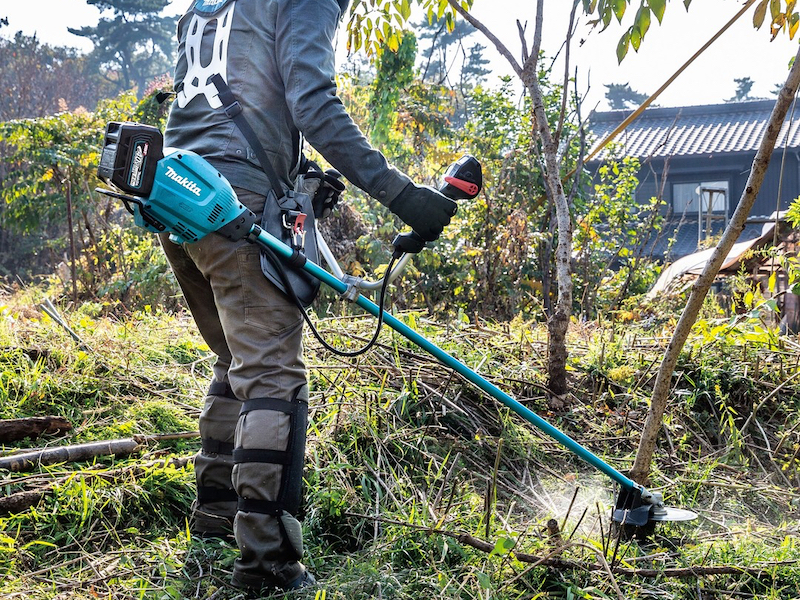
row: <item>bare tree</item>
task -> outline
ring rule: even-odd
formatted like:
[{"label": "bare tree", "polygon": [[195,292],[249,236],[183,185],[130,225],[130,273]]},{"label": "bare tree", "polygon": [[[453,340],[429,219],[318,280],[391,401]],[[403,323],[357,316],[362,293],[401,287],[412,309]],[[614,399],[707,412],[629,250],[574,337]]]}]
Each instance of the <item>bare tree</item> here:
[{"label": "bare tree", "polygon": [[[531,97],[533,115],[541,145],[543,168],[547,193],[556,208],[557,231],[557,245],[555,253],[557,293],[557,302],[548,319],[548,383],[550,391],[557,396],[563,396],[568,390],[566,372],[567,351],[566,344],[566,335],[572,311],[573,286],[571,268],[572,240],[572,222],[568,201],[561,182],[560,171],[559,143],[563,130],[566,107],[566,96],[563,100],[557,127],[552,130],[545,112],[543,95],[537,74],[543,23],[544,0],[538,0],[532,48],[528,51],[524,28],[517,23],[522,44],[522,65],[517,61],[509,50],[486,26],[461,6],[457,0],[448,0],[451,7],[485,36],[509,63]],[[576,10],[580,0],[574,0],[566,42],[566,66],[563,93],[567,94],[567,74],[569,70],[569,50]]]},{"label": "bare tree", "polygon": [[701,275],[693,285],[688,302],[679,320],[658,371],[649,408],[637,453],[630,477],[643,485],[648,477],[653,456],[672,384],[672,376],[681,351],[696,320],[705,298],[724,260],[741,233],[754,203],[768,167],[777,139],[790,105],[800,84],[800,51],[798,51],[786,81],[779,94],[753,163],[744,191],[725,231]]}]

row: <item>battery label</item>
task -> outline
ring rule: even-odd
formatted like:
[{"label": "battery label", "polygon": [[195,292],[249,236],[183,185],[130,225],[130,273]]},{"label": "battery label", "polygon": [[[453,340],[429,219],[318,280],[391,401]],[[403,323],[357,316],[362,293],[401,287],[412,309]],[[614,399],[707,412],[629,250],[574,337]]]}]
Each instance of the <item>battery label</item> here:
[{"label": "battery label", "polygon": [[131,187],[136,188],[141,187],[143,174],[150,142],[144,141],[138,141],[135,145],[129,173],[128,182]]}]

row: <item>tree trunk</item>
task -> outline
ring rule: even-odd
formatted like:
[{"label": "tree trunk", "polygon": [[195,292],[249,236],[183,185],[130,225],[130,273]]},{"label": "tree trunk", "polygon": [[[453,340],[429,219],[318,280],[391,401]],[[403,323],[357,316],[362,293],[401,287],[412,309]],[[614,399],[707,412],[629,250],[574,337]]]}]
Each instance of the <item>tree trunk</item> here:
[{"label": "tree trunk", "polygon": [[745,189],[726,229],[704,270],[693,286],[686,306],[680,318],[666,351],[657,375],[650,406],[644,425],[640,442],[631,474],[632,479],[644,485],[648,477],[672,382],[672,376],[681,351],[696,320],[705,298],[724,260],[741,233],[765,175],[779,133],[783,125],[785,116],[800,83],[800,51],[798,51],[786,81],[780,92],[757,153],[754,159]]},{"label": "tree trunk", "polygon": [[548,320],[548,387],[555,396],[562,396],[568,392],[566,373],[567,354],[566,337],[571,315],[573,282],[571,274],[572,226],[570,211],[560,178],[560,171],[557,153],[558,149],[549,127],[544,107],[543,98],[536,76],[535,62],[528,62],[523,72],[523,80],[532,98],[534,116],[542,143],[545,166],[545,182],[548,187],[556,209],[558,240],[555,252],[556,265],[557,301],[554,309]]},{"label": "tree trunk", "polygon": [[67,193],[66,197],[67,209],[67,217],[69,237],[71,265],[72,291],[72,297],[74,305],[77,306],[78,301],[77,282],[77,254],[74,236],[73,211],[72,201],[71,184],[69,178],[67,181]]},{"label": "tree trunk", "polygon": [[[536,23],[533,46],[529,54],[523,46],[523,63],[521,67],[506,46],[479,21],[463,8],[458,0],[447,0],[451,7],[484,35],[507,60],[523,83],[531,96],[536,127],[541,141],[544,158],[545,182],[556,209],[558,229],[558,241],[555,253],[556,261],[556,281],[558,295],[556,305],[548,320],[549,347],[548,366],[548,387],[555,396],[562,396],[567,392],[566,365],[567,356],[566,335],[571,316],[573,283],[571,277],[572,225],[569,207],[560,178],[560,167],[558,159],[558,145],[553,136],[545,112],[543,98],[537,76],[537,69],[542,32],[544,0],[537,0]],[[524,46],[524,31],[520,30]]]}]

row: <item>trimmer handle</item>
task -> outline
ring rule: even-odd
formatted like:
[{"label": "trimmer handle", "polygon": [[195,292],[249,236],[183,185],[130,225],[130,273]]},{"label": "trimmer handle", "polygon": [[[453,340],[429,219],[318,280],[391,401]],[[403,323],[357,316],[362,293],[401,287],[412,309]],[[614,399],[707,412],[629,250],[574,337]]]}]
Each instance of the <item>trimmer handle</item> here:
[{"label": "trimmer handle", "polygon": [[444,179],[438,190],[446,196],[454,200],[474,199],[480,192],[482,187],[482,170],[480,162],[471,155],[467,154],[461,158],[450,166],[445,174]]},{"label": "trimmer handle", "polygon": [[[480,162],[471,155],[466,154],[448,168],[441,184],[438,189],[442,194],[453,200],[473,199],[479,194],[482,188],[482,168]],[[415,232],[410,232],[400,234],[393,240],[394,254],[398,256],[404,253],[413,254],[420,252],[426,245],[425,240]]]}]

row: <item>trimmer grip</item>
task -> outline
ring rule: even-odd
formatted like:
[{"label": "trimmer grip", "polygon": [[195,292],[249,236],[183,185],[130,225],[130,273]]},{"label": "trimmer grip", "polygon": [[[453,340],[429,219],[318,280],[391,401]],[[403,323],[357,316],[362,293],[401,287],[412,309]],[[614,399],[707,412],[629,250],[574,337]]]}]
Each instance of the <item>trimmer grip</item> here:
[{"label": "trimmer grip", "polygon": [[445,174],[443,182],[439,188],[439,191],[446,196],[454,200],[474,199],[480,192],[482,187],[482,170],[480,162],[471,155],[465,155],[450,166]]},{"label": "trimmer grip", "polygon": [[426,242],[420,235],[413,231],[405,233],[398,234],[392,242],[394,249],[393,255],[397,258],[404,253],[411,254],[419,253],[425,246]]}]

